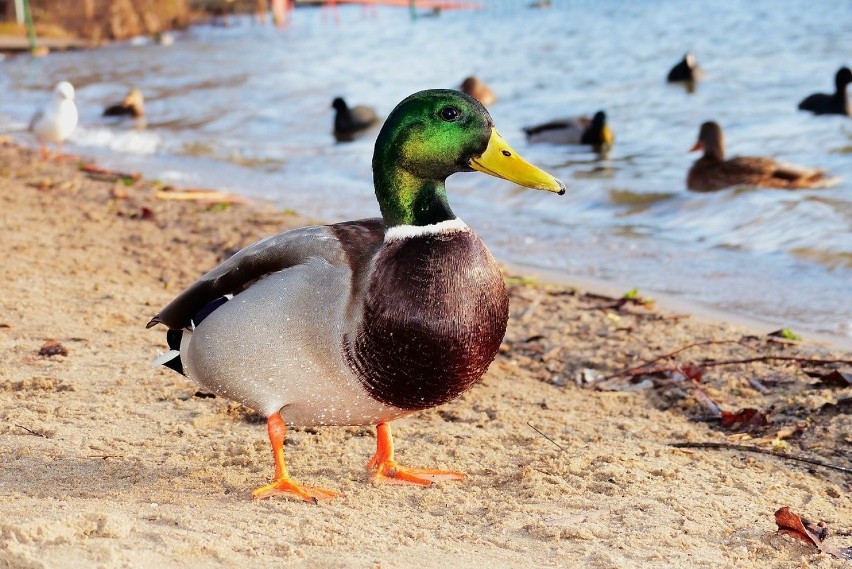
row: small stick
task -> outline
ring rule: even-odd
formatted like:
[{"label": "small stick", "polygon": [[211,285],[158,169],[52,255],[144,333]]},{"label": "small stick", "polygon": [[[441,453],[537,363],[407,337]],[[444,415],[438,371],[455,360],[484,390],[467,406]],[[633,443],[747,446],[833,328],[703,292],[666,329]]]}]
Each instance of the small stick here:
[{"label": "small stick", "polygon": [[[699,365],[705,368],[728,365],[770,361],[785,361],[809,364],[821,365],[839,363],[852,365],[852,360],[808,358],[792,356],[779,356],[766,355],[757,357],[735,360],[727,360],[704,362]],[[647,375],[678,371],[678,368],[670,366],[647,369],[642,369],[642,365],[635,368],[627,369],[612,375],[602,378],[601,381],[607,379],[624,375],[630,376]]]},{"label": "small stick", "polygon": [[839,363],[852,365],[852,360],[840,359],[830,359],[808,358],[793,356],[781,356],[766,355],[756,357],[737,360],[725,360],[713,362],[708,362],[700,365],[707,367],[734,364],[740,364],[772,360],[814,364],[830,364]]},{"label": "small stick", "polygon": [[551,438],[540,430],[534,426],[529,422],[527,422],[527,425],[562,451],[569,454],[569,451],[557,443]]},{"label": "small stick", "polygon": [[23,426],[15,424],[14,426],[24,430],[33,435],[42,437],[43,438],[48,438],[43,434],[35,431]]},{"label": "small stick", "polygon": [[692,343],[670,352],[658,356],[641,364],[620,371],[603,377],[600,381],[611,379],[624,375],[639,375],[633,373],[654,363],[663,359],[670,358],[688,349],[696,347],[708,345],[729,344],[735,343],[745,345],[739,340],[711,340]]},{"label": "small stick", "polygon": [[789,460],[802,462],[835,470],[848,474],[852,474],[852,469],[828,463],[815,459],[798,455],[774,452],[770,450],[752,446],[723,443],[706,442],[688,443],[671,443],[668,445],[677,448],[705,449],[722,450],[736,450],[768,455]]}]

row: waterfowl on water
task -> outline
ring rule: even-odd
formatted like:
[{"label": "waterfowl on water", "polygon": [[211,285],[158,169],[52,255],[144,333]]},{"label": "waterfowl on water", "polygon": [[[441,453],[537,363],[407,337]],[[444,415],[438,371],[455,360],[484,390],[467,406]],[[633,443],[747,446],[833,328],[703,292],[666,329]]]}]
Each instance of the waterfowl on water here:
[{"label": "waterfowl on water", "polygon": [[812,112],[818,115],[825,114],[839,114],[852,116],[852,109],[849,102],[846,91],[847,87],[852,81],[852,71],[847,67],[842,67],[837,72],[835,78],[835,92],[832,94],[827,94],[819,93],[810,95],[800,102],[798,108]]},{"label": "waterfowl on water", "polygon": [[686,82],[688,83],[695,82],[703,78],[704,74],[703,70],[698,65],[695,56],[693,52],[688,52],[679,63],[676,64],[670,71],[667,77],[667,82]]},{"label": "waterfowl on water", "polygon": [[485,106],[489,106],[496,101],[496,97],[492,89],[486,84],[475,76],[469,76],[461,83],[460,90],[476,99]]},{"label": "waterfowl on water", "polygon": [[704,192],[719,190],[737,185],[749,185],[762,187],[786,189],[797,189],[808,188],[824,184],[826,180],[825,171],[780,163],[770,158],[762,157],[737,157],[725,160],[724,153],[724,138],[722,130],[716,122],[711,121],[701,124],[698,140],[691,151],[704,150],[704,155],[696,161],[690,169],[687,176],[687,187],[691,190]]},{"label": "waterfowl on water", "polygon": [[121,102],[107,107],[103,112],[102,116],[108,117],[123,116],[129,116],[135,118],[139,118],[144,116],[144,98],[140,89],[133,87]]},{"label": "waterfowl on water", "polygon": [[573,118],[559,119],[538,125],[524,128],[528,141],[534,143],[577,144],[587,144],[599,148],[611,146],[614,142],[614,136],[606,121],[606,115],[604,111],[599,111],[591,118],[585,116]]},{"label": "waterfowl on water", "polygon": [[156,361],[181,372],[206,388],[265,414],[275,463],[274,481],[252,492],[257,499],[283,493],[309,501],[336,496],[333,491],[303,486],[289,478],[282,453],[287,425],[377,425],[377,451],[368,464],[373,480],[404,482],[427,486],[435,480],[464,478],[460,472],[405,468],[395,463],[389,421],[456,399],[484,374],[502,341],[508,318],[508,299],[501,272],[482,240],[449,208],[444,181],[453,173],[477,170],[531,188],[564,193],[564,184],[523,160],[498,134],[486,109],[476,100],[456,90],[430,90],[412,94],[394,109],[378,135],[373,158],[374,186],[382,217],[299,229],[273,236],[247,247],[199,279],[157,314],[147,325],[166,324],[170,351]]},{"label": "waterfowl on water", "polygon": [[372,108],[361,105],[353,107],[349,107],[342,97],[337,97],[332,101],[332,106],[335,110],[334,129],[334,135],[338,141],[349,141],[361,134],[380,122],[380,119],[377,114]]},{"label": "waterfowl on water", "polygon": [[72,85],[66,81],[62,81],[54,87],[50,100],[43,107],[36,111],[31,119],[28,129],[36,138],[40,146],[42,154],[45,158],[48,154],[47,144],[52,141],[57,147],[57,152],[61,154],[63,144],[72,134],[78,123],[78,112],[74,101],[75,97],[75,91]]}]

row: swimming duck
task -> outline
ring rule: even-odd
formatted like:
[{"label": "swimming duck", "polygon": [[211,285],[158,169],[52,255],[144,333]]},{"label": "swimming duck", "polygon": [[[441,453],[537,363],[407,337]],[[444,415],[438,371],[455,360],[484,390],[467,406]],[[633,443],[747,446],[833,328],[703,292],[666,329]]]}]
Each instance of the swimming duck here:
[{"label": "swimming duck", "polygon": [[711,121],[701,124],[698,140],[691,151],[704,150],[704,155],[696,161],[690,169],[687,176],[687,189],[701,192],[714,191],[737,185],[750,185],[762,187],[786,189],[799,189],[812,187],[825,182],[825,173],[821,170],[779,163],[768,157],[737,157],[725,160],[724,155],[724,138],[722,130],[716,122]]},{"label": "swimming duck", "polygon": [[427,90],[410,95],[394,109],[378,135],[373,158],[373,178],[382,217],[299,229],[270,237],[245,248],[195,282],[155,316],[147,325],[166,324],[170,351],[155,361],[183,373],[206,388],[265,414],[275,465],[274,481],[253,491],[255,499],[282,493],[312,502],[335,496],[337,492],[300,485],[287,474],[283,451],[287,425],[377,425],[377,451],[368,464],[374,481],[392,481],[427,486],[436,480],[462,480],[462,472],[404,468],[395,462],[389,421],[456,399],[484,374],[500,346],[508,320],[508,299],[500,269],[480,238],[450,210],[444,180],[453,173],[477,170],[531,188],[564,194],[564,184],[522,159],[498,134],[486,109],[472,97],[455,90]]},{"label": "swimming duck", "polygon": [[606,115],[604,111],[598,111],[591,119],[585,116],[573,118],[559,119],[538,125],[524,128],[528,141],[532,143],[579,144],[586,144],[591,145],[597,149],[610,146],[614,143],[614,136],[606,121]]},{"label": "swimming duck", "polygon": [[140,89],[133,87],[120,103],[115,104],[108,107],[104,110],[102,116],[108,117],[119,116],[130,116],[134,118],[139,118],[144,116],[144,98]]},{"label": "swimming duck", "polygon": [[703,78],[704,74],[703,70],[698,65],[695,56],[693,52],[688,52],[679,63],[676,64],[670,71],[667,77],[667,82],[694,82]]},{"label": "swimming duck", "polygon": [[334,122],[334,136],[339,141],[350,141],[381,121],[375,111],[369,107],[361,105],[350,108],[342,97],[338,97],[333,100],[332,105],[336,112]]},{"label": "swimming duck", "polygon": [[74,101],[75,93],[73,86],[68,81],[62,81],[55,86],[50,99],[45,106],[36,111],[31,120],[28,129],[38,140],[43,157],[48,157],[47,143],[52,142],[56,144],[58,154],[61,156],[63,142],[70,137],[78,123],[78,112]]},{"label": "swimming duck", "polygon": [[490,87],[479,79],[473,76],[466,77],[460,86],[460,90],[476,99],[485,106],[489,106],[496,101],[496,97]]},{"label": "swimming duck", "polygon": [[818,115],[825,114],[839,114],[852,116],[852,110],[846,92],[847,87],[852,81],[852,71],[847,67],[842,67],[837,72],[835,78],[835,85],[836,89],[834,94],[827,94],[819,93],[810,95],[800,102],[798,108],[812,112]]}]

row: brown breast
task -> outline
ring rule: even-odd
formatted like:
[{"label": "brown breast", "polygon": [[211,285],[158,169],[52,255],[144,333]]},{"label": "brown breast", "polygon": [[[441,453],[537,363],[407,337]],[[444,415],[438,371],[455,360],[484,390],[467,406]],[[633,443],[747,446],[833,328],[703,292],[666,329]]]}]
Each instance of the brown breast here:
[{"label": "brown breast", "polygon": [[425,409],[448,402],[465,391],[482,376],[494,358],[505,333],[508,317],[508,298],[501,273],[482,241],[471,230],[444,235],[421,236],[387,243],[375,258],[361,324],[357,337],[344,339],[348,362],[372,397],[384,403],[406,409]]}]

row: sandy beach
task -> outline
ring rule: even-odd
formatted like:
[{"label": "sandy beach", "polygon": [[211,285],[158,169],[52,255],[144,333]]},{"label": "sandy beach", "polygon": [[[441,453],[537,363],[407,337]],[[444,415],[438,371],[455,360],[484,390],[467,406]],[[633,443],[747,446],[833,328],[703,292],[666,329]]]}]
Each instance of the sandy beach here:
[{"label": "sandy beach", "polygon": [[[846,384],[852,353],[829,345],[766,336],[771,330],[754,330],[692,318],[637,300],[624,300],[538,280],[532,275],[510,275],[510,323],[501,351],[482,381],[455,402],[393,423],[399,461],[409,465],[461,469],[469,478],[428,488],[372,485],[364,466],[374,451],[375,435],[371,428],[292,429],[286,448],[289,471],[300,482],[338,490],[345,496],[316,506],[284,499],[251,501],[250,490],[271,480],[273,464],[262,417],[230,401],[209,397],[183,376],[149,364],[166,345],[163,329],[145,330],[147,321],[189,283],[235,251],[264,236],[307,224],[338,220],[311,220],[263,203],[229,205],[167,199],[155,182],[80,171],[76,162],[44,162],[36,152],[0,142],[0,232],[4,246],[0,274],[0,567],[327,567],[331,568],[556,567],[848,567],[850,563],[777,531],[774,512],[783,506],[829,528],[832,547],[852,547],[852,389]],[[673,447],[673,445],[719,443],[798,455],[848,471],[742,450]]]}]

